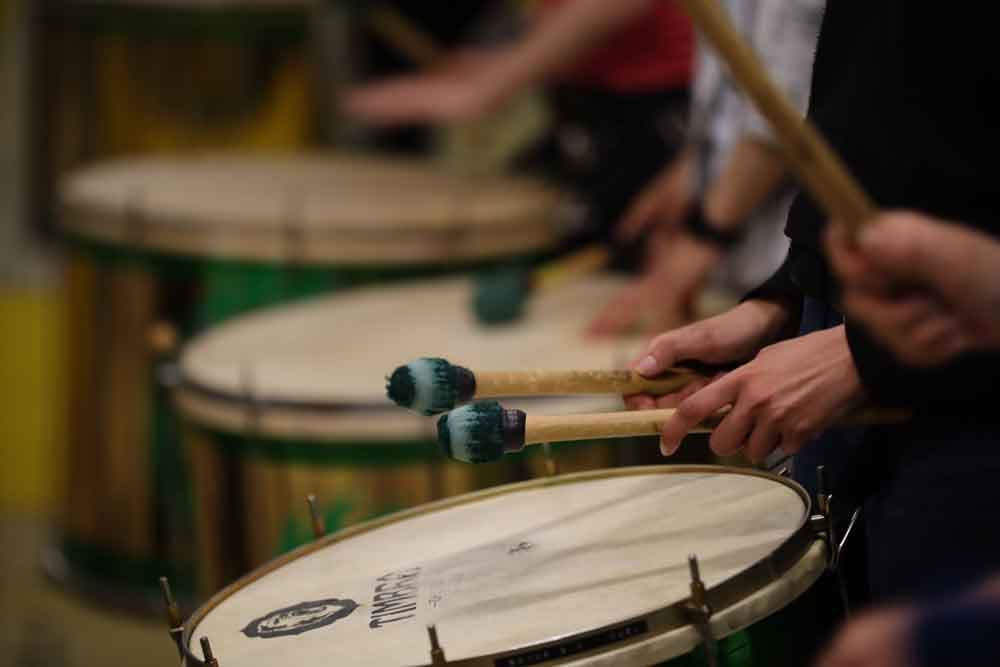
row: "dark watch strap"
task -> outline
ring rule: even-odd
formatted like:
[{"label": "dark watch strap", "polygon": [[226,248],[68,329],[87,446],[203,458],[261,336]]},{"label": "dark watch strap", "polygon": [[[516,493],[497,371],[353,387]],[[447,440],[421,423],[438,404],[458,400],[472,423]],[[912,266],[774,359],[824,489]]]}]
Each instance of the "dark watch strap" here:
[{"label": "dark watch strap", "polygon": [[742,228],[730,230],[722,230],[713,226],[706,220],[701,202],[699,201],[689,208],[683,223],[685,228],[694,238],[714,245],[721,249],[727,250],[739,243],[745,237]]}]

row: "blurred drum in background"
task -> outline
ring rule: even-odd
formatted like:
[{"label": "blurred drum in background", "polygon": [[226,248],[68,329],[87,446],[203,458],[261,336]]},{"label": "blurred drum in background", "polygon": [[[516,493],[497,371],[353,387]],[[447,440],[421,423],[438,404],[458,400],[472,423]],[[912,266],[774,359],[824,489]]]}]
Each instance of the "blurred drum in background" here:
[{"label": "blurred drum in background", "polygon": [[48,4],[43,13],[47,41],[44,59],[51,117],[47,119],[55,173],[96,157],[141,152],[235,147],[272,149],[305,146],[314,136],[315,81],[309,56],[309,0],[73,0]]},{"label": "blurred drum in background", "polygon": [[417,162],[339,155],[267,156],[215,154],[196,157],[140,158],[100,163],[72,174],[60,187],[61,226],[69,241],[66,274],[70,398],[67,497],[60,547],[47,555],[49,573],[114,601],[133,605],[155,596],[156,577],[168,573],[179,592],[194,591],[192,510],[182,453],[164,389],[154,378],[158,363],[168,361],[176,344],[206,327],[253,309],[345,287],[452,271],[496,261],[542,254],[556,244],[558,193],[536,182],[511,178],[469,179]]},{"label": "blurred drum in background", "polygon": [[[483,328],[471,313],[472,280],[442,279],[385,288],[373,287],[264,311],[228,322],[192,340],[181,356],[182,383],[176,394],[181,413],[191,425],[189,450],[196,482],[196,521],[198,525],[199,573],[207,590],[215,590],[278,554],[311,539],[305,496],[316,492],[329,530],[456,493],[546,473],[546,460],[536,452],[507,457],[501,462],[476,466],[446,461],[436,445],[435,421],[394,406],[385,395],[384,377],[397,366],[422,356],[442,356],[454,363],[485,370],[515,367],[547,369],[615,368],[639,348],[640,340],[587,340],[581,335],[595,308],[623,283],[613,278],[594,278],[538,294],[517,325]],[[562,472],[608,467],[627,460],[628,443],[594,442],[557,446],[553,457]],[[541,413],[565,413],[622,409],[620,396],[524,399],[516,404]]]},{"label": "blurred drum in background", "polygon": [[[182,643],[189,665],[201,665],[201,638],[208,638],[218,663],[254,667],[290,662],[303,667],[345,663],[383,667],[437,664],[502,667],[525,665],[624,666],[696,666],[797,667],[810,663],[841,612],[826,571],[826,544],[810,525],[810,500],[802,488],[787,479],[751,471],[711,466],[650,466],[596,471],[504,486],[419,507],[336,533],[274,561],[216,595],[186,622]],[[695,602],[688,557],[696,555],[705,600]],[[432,654],[428,627],[434,626],[440,650]]]}]

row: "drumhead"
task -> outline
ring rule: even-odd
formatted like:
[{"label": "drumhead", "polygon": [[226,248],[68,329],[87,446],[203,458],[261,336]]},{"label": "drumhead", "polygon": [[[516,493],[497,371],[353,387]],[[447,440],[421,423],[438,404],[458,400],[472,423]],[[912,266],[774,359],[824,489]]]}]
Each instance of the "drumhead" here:
[{"label": "drumhead", "polygon": [[[385,439],[427,439],[435,422],[392,405],[385,395],[385,376],[398,366],[423,356],[438,356],[479,371],[509,369],[610,369],[623,366],[639,351],[643,338],[587,339],[582,332],[593,314],[624,282],[612,277],[596,277],[554,290],[540,292],[530,300],[523,318],[510,326],[484,327],[476,321],[470,306],[474,285],[471,279],[452,278],[360,289],[271,309],[229,321],[192,340],[180,355],[183,386],[177,395],[181,410],[196,422],[219,430],[240,432],[251,428],[267,436],[299,439],[345,437]],[[613,396],[504,401],[509,405],[551,414],[621,409],[621,398]]]},{"label": "drumhead", "polygon": [[298,665],[350,664],[379,666],[428,664],[427,625],[435,625],[449,665],[597,664],[586,659],[600,653],[642,651],[642,661],[621,660],[613,664],[649,664],[688,652],[699,640],[680,607],[690,594],[687,555],[696,553],[714,611],[713,629],[721,638],[782,608],[812,584],[824,568],[824,551],[807,525],[810,506],[804,491],[792,482],[755,471],[706,466],[661,466],[592,472],[506,486],[435,503],[338,533],[283,557],[221,592],[190,619],[184,645],[194,647],[207,635],[221,664],[270,665],[291,661]]},{"label": "drumhead", "polygon": [[467,177],[422,161],[343,155],[308,155],[278,156],[208,154],[196,157],[133,158],[98,164],[72,174],[61,186],[62,223],[68,231],[89,239],[164,252],[310,264],[365,265],[462,263],[538,252],[552,247],[560,232],[555,213],[560,200],[555,190],[529,179],[510,177]]}]

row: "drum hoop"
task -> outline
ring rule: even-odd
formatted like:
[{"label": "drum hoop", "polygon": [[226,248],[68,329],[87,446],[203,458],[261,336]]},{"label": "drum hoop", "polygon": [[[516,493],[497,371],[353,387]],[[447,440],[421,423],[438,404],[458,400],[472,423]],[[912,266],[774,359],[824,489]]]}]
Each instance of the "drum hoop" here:
[{"label": "drum hoop", "polygon": [[[805,489],[792,480],[754,469],[729,466],[695,465],[672,465],[668,466],[643,466],[583,472],[504,485],[440,500],[345,528],[282,555],[237,580],[212,596],[186,620],[181,640],[181,647],[186,665],[201,665],[205,664],[190,650],[190,641],[195,629],[213,609],[237,592],[283,566],[326,547],[383,527],[435,512],[524,490],[543,488],[582,481],[653,474],[720,473],[739,474],[763,478],[782,484],[796,493],[805,506],[804,519],[799,528],[770,554],[741,572],[707,590],[707,602],[714,611],[722,611],[778,580],[806,555],[811,546],[820,539],[810,524],[812,502]],[[520,647],[499,653],[447,661],[456,667],[494,667],[503,658],[536,651],[641,623],[645,625],[645,631],[612,644],[617,649],[692,625],[685,599],[643,615],[618,621],[611,625],[579,631],[538,644]],[[431,662],[421,662],[418,667],[433,667]]]},{"label": "drum hoop", "polygon": [[[411,264],[420,266],[444,262],[469,263],[550,249],[560,237],[560,226],[551,213],[557,206],[550,204],[539,206],[536,211],[494,222],[472,226],[455,223],[426,227],[396,226],[377,228],[358,222],[331,227],[274,225],[235,229],[209,220],[195,223],[171,216],[146,214],[129,216],[100,205],[74,203],[60,205],[59,225],[67,232],[88,241],[115,247],[138,247],[146,251],[164,254],[279,263],[283,265],[326,266],[365,266],[381,263],[388,265]],[[398,257],[386,252],[386,240],[391,238],[417,244],[432,256],[411,259],[407,256]],[[371,243],[371,251],[358,252],[356,246],[345,252],[306,251],[311,245],[338,242]],[[497,239],[496,247],[486,247],[481,253],[456,248],[474,240]],[[202,248],[195,248],[176,236],[178,232],[203,234],[202,238],[210,240]],[[253,239],[258,247],[247,247],[247,239]],[[151,220],[161,224],[158,229],[150,225]]]}]

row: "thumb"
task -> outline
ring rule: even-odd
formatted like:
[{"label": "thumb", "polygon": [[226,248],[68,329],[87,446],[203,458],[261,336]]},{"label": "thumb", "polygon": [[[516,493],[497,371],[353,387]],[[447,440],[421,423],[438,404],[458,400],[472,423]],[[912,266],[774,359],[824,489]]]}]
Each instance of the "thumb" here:
[{"label": "thumb", "polygon": [[641,375],[648,377],[656,376],[676,364],[677,360],[710,361],[707,345],[703,344],[708,338],[698,333],[704,328],[705,323],[696,323],[661,334],[651,341],[643,355],[633,364],[633,368]]}]

